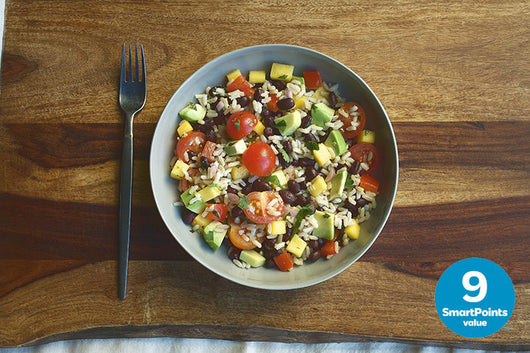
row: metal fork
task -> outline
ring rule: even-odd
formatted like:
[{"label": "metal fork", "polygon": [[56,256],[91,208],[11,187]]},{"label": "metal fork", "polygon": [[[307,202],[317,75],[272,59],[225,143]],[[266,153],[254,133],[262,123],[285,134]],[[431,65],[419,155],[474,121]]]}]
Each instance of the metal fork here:
[{"label": "metal fork", "polygon": [[133,122],[135,115],[144,107],[146,99],[146,74],[145,59],[143,45],[141,45],[141,77],[139,74],[139,69],[138,45],[135,46],[135,66],[133,70],[132,62],[131,45],[129,45],[129,50],[128,71],[126,67],[126,47],[123,43],[122,51],[119,102],[122,109],[125,113],[125,129],[122,158],[121,169],[120,204],[119,223],[119,299],[125,299],[126,295],[129,252],[131,217],[131,204],[133,169]]}]

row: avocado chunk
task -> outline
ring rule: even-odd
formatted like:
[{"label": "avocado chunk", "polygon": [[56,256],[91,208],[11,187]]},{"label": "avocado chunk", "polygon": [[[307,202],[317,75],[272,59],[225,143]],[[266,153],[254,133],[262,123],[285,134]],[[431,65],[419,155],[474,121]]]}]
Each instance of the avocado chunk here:
[{"label": "avocado chunk", "polygon": [[330,240],[334,238],[334,214],[329,213],[320,211],[315,211],[314,217],[317,222],[318,226],[313,229],[313,235],[322,238],[326,239],[330,239]]},{"label": "avocado chunk", "polygon": [[189,103],[188,105],[179,112],[179,116],[182,118],[191,122],[196,122],[204,118],[206,114],[206,109],[202,106],[200,104],[194,103]]},{"label": "avocado chunk", "polygon": [[312,119],[311,123],[321,127],[325,130],[329,129],[325,124],[331,121],[334,114],[335,114],[335,110],[324,103],[317,103],[312,105],[311,112]]},{"label": "avocado chunk", "polygon": [[334,151],[336,156],[339,156],[345,153],[348,149],[348,147],[341,133],[337,130],[332,130],[334,131],[331,131],[328,137],[324,143],[327,146],[331,147]]},{"label": "avocado chunk", "polygon": [[226,144],[224,148],[225,152],[230,156],[242,154],[247,148],[245,141],[241,139],[236,141],[231,141]]},{"label": "avocado chunk", "polygon": [[224,229],[220,230],[216,227],[223,224],[218,221],[214,221],[205,226],[203,233],[203,237],[206,242],[214,251],[218,249],[222,243],[227,233],[227,229],[223,228]]},{"label": "avocado chunk", "polygon": [[195,198],[196,192],[190,192],[191,188],[190,188],[181,194],[181,198],[186,208],[193,212],[197,213],[201,213],[205,208],[206,207],[205,203],[201,199],[197,200],[197,199],[193,202],[190,201]]},{"label": "avocado chunk", "polygon": [[341,169],[333,178],[331,184],[331,188],[329,196],[330,201],[336,198],[341,196],[344,190],[346,182],[348,175],[347,171],[345,169]]},{"label": "avocado chunk", "polygon": [[286,136],[291,135],[300,127],[301,123],[301,116],[300,111],[296,110],[281,117],[275,119],[275,126],[280,132],[282,136]]},{"label": "avocado chunk", "polygon": [[254,250],[242,250],[239,256],[240,259],[253,267],[260,267],[264,265],[267,259]]}]

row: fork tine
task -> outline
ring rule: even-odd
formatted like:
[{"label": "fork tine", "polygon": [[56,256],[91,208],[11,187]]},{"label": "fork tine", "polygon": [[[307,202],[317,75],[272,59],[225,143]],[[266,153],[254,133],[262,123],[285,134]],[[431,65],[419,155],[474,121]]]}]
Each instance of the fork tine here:
[{"label": "fork tine", "polygon": [[141,46],[142,64],[142,81],[144,84],[145,87],[146,68],[145,63],[144,49],[142,44]]},{"label": "fork tine", "polygon": [[138,83],[139,79],[139,72],[138,55],[138,48],[136,44],[135,46],[135,79]]},{"label": "fork tine", "polygon": [[132,82],[133,80],[132,60],[131,50],[131,46],[129,43],[129,68],[128,66],[129,74],[129,78],[128,82]]},{"label": "fork tine", "polygon": [[121,67],[121,69],[120,82],[124,82],[126,79],[126,74],[125,51],[125,42],[122,47]]}]

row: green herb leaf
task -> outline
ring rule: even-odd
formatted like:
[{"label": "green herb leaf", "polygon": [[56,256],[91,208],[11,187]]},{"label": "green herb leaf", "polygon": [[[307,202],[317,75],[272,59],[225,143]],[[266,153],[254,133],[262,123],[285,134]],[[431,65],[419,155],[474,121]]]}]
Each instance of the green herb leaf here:
[{"label": "green herb leaf", "polygon": [[351,189],[354,185],[354,183],[351,175],[349,174],[348,174],[346,179],[344,188],[347,189]]},{"label": "green herb leaf", "polygon": [[281,130],[281,129],[286,127],[287,126],[287,122],[284,120],[280,120],[277,122],[275,122],[275,127]]},{"label": "green herb leaf", "polygon": [[238,203],[238,207],[244,210],[248,208],[249,200],[248,196],[244,195],[242,196],[241,196]]},{"label": "green herb leaf", "polygon": [[311,151],[315,150],[319,150],[319,144],[313,141],[309,140],[305,142],[305,146]]},{"label": "green herb leaf", "polygon": [[235,124],[232,124],[236,127],[237,131],[240,131],[240,122],[239,120],[233,123]]},{"label": "green herb leaf", "polygon": [[213,210],[212,213],[215,217],[220,218],[220,214],[215,210]]},{"label": "green herb leaf", "polygon": [[300,226],[303,219],[307,216],[311,215],[314,211],[313,206],[311,205],[306,205],[302,207],[301,207],[295,218],[295,222],[294,222],[292,234],[296,234],[299,229]]},{"label": "green herb leaf", "polygon": [[286,79],[288,77],[287,74],[284,74],[278,77],[281,79]]},{"label": "green herb leaf", "polygon": [[281,187],[281,185],[279,179],[276,175],[268,175],[270,176],[262,177],[262,180],[273,184],[279,187]]},{"label": "green herb leaf", "polygon": [[284,149],[280,149],[280,152],[282,156],[285,161],[285,162],[289,163],[291,160],[291,158]]}]

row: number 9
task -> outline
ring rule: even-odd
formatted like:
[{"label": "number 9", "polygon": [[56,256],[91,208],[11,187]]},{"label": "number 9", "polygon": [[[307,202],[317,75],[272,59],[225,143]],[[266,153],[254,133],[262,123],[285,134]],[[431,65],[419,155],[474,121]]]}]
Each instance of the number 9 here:
[{"label": "number 9", "polygon": [[[475,296],[470,296],[467,294],[463,296],[463,299],[468,302],[472,302],[474,303],[482,301],[486,295],[487,291],[487,281],[485,276],[481,272],[475,271],[470,271],[465,273],[462,279],[462,283],[464,288],[469,291],[473,292],[479,290],[478,294]],[[474,285],[471,284],[470,281],[471,278],[478,278],[478,284]]]}]

